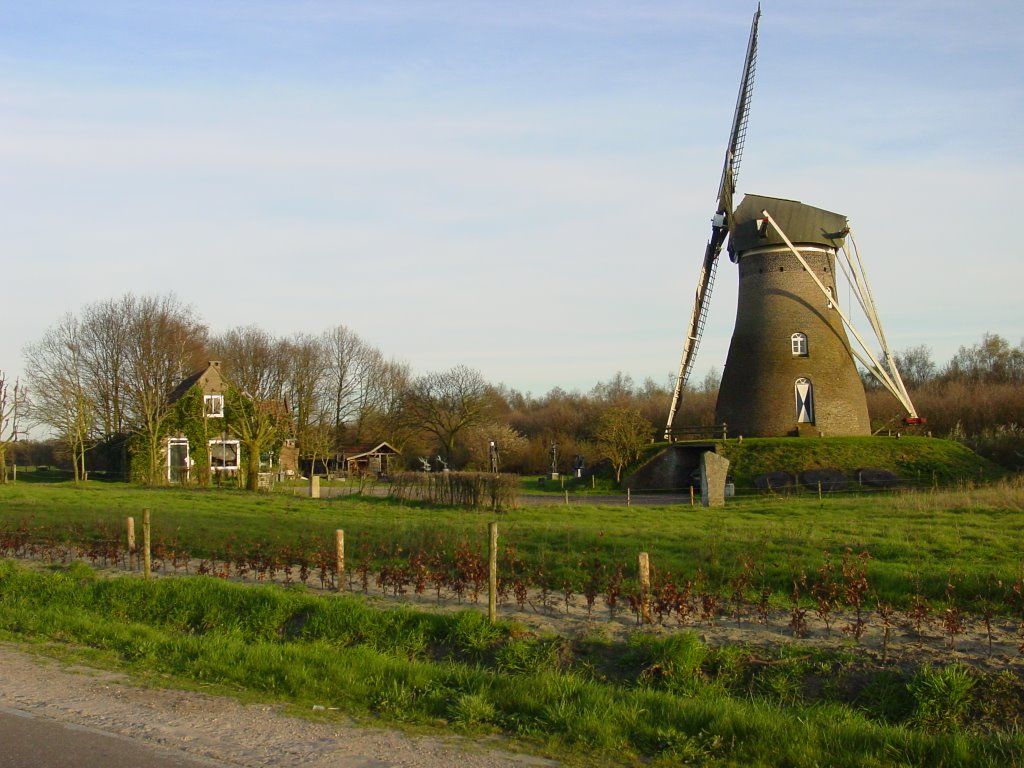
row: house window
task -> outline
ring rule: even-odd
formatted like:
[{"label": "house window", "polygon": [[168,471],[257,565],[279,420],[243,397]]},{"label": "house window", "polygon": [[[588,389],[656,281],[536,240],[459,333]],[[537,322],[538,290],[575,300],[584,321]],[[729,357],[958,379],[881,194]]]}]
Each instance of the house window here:
[{"label": "house window", "polygon": [[808,356],[808,343],[806,334],[798,332],[791,335],[791,341],[792,354],[795,356]]},{"label": "house window", "polygon": [[814,423],[814,411],[813,388],[812,383],[807,378],[801,378],[796,380],[795,385],[795,399],[797,423]]},{"label": "house window", "polygon": [[206,417],[213,418],[219,418],[224,416],[224,395],[204,395],[204,413]]},{"label": "house window", "polygon": [[209,447],[210,467],[217,472],[238,471],[240,453],[238,440],[210,440]]}]

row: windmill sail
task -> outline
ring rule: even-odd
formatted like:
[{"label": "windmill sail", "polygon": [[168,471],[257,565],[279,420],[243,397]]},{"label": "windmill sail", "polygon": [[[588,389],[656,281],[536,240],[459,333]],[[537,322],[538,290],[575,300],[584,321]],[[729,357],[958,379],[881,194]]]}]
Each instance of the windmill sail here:
[{"label": "windmill sail", "polygon": [[708,303],[717,269],[717,261],[726,238],[732,228],[733,197],[745,140],[756,65],[758,24],[761,13],[759,5],[752,21],[740,86],[718,192],[718,206],[712,224],[712,232],[706,248],[698,280],[694,303],[686,334],[665,432],[666,439],[671,439],[673,424],[680,405],[683,391],[690,374],[703,331],[708,309]]}]

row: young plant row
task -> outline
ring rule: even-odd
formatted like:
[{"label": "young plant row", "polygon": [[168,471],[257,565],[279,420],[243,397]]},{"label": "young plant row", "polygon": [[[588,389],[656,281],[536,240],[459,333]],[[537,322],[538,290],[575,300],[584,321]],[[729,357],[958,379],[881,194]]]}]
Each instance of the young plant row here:
[{"label": "young plant row", "polygon": [[816,766],[910,765],[991,766],[1014,764],[1022,749],[1019,677],[953,665],[939,669],[880,668],[847,652],[782,647],[776,652],[740,645],[716,648],[701,642],[695,633],[634,633],[627,639],[535,637],[513,622],[490,623],[479,611],[435,612],[376,608],[356,599],[324,599],[296,590],[246,588],[218,579],[102,579],[81,561],[46,573],[0,561],[0,637],[45,639],[89,648],[91,660],[106,655],[129,667],[232,691],[247,690],[261,699],[314,706],[476,734],[506,734],[576,764],[666,766],[683,764]]},{"label": "young plant row", "polygon": [[[969,629],[983,630],[991,655],[998,619],[1015,618],[1024,634],[1024,578],[990,584],[984,594],[965,593],[962,578],[951,572],[942,596],[925,595],[919,583],[908,584],[907,598],[898,604],[881,596],[870,575],[871,556],[865,551],[823,552],[817,570],[793,574],[790,589],[778,590],[765,562],[746,554],[739,557],[731,575],[718,568],[714,577],[699,566],[689,575],[654,568],[650,580],[642,579],[634,563],[609,559],[596,549],[571,562],[550,563],[524,558],[513,544],[503,546],[498,554],[497,604],[550,613],[583,609],[588,618],[633,616],[637,623],[676,627],[778,623],[781,612],[794,639],[807,636],[815,619],[829,638],[835,633],[859,641],[870,628],[880,637],[884,657],[895,630],[908,632],[919,638],[939,630],[953,649]],[[412,596],[477,603],[488,597],[488,554],[478,544],[464,538],[410,546],[372,542],[365,536],[356,536],[340,574],[336,543],[312,539],[289,545],[227,541],[220,552],[197,557],[173,537],[157,536],[151,547],[152,571],[264,582],[300,583],[325,590],[370,592],[371,588],[397,597]],[[138,555],[127,548],[123,534],[113,526],[71,530],[58,541],[23,524],[0,528],[0,556],[66,563],[82,559],[100,567],[138,568]]]}]

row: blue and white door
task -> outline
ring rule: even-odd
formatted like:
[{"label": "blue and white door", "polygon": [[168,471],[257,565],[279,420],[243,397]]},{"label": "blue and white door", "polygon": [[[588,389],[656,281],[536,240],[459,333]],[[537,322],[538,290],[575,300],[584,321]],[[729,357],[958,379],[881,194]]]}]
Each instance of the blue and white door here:
[{"label": "blue and white door", "polygon": [[814,412],[813,389],[811,381],[805,378],[796,379],[795,386],[795,400],[797,419],[797,423],[814,423]]}]

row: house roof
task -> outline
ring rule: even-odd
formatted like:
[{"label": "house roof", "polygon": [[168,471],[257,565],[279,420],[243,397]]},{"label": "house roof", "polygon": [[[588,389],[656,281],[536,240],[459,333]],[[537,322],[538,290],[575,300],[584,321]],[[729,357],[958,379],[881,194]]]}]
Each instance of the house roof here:
[{"label": "house roof", "polygon": [[195,385],[199,384],[205,394],[222,394],[225,388],[225,383],[220,371],[220,361],[210,361],[206,367],[192,374],[177,385],[168,397],[168,402],[173,403],[178,400]]}]

